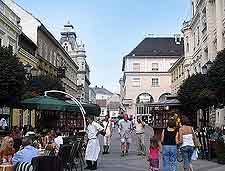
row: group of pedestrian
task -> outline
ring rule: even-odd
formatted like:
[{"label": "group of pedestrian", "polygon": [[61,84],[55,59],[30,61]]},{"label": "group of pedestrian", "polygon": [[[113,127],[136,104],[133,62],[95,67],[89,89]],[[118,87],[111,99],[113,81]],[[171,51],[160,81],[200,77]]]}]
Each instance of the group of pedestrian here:
[{"label": "group of pedestrian", "polygon": [[[153,171],[157,171],[161,168],[165,171],[177,171],[177,151],[178,147],[180,148],[183,160],[183,165],[184,171],[192,171],[193,169],[191,163],[194,152],[196,145],[194,140],[195,136],[194,137],[195,133],[190,121],[187,117],[183,117],[178,124],[177,120],[173,117],[168,120],[167,124],[167,128],[162,131],[161,137],[162,138],[158,139],[151,134],[150,140],[150,144],[148,153],[147,158],[149,162],[149,170]],[[86,169],[95,170],[97,169],[97,162],[98,156],[100,152],[100,146],[98,136],[99,134],[103,135],[104,139],[103,146],[103,154],[109,154],[110,145],[112,133],[112,122],[107,115],[101,124],[94,121],[94,117],[88,116],[87,120],[88,124],[87,131],[87,136],[88,138],[85,158],[87,162],[87,166]],[[139,118],[135,121],[129,119],[127,114],[124,114],[122,118],[117,122],[119,135],[120,136],[121,152],[121,157],[128,155],[130,145],[132,141],[132,132],[135,131],[137,140],[137,155],[145,156],[147,151],[144,140],[145,127],[145,123]],[[162,164],[160,167],[160,159],[162,156]]]},{"label": "group of pedestrian", "polygon": [[163,171],[177,171],[177,150],[178,146],[180,148],[183,160],[183,165],[184,171],[192,171],[193,169],[191,164],[193,153],[194,155],[194,150],[196,146],[194,138],[195,138],[194,134],[194,130],[188,118],[187,117],[183,117],[181,121],[181,125],[178,126],[175,119],[173,118],[169,119],[167,124],[167,128],[163,130],[161,135],[161,139],[159,142],[156,138],[152,138],[150,143],[149,154],[149,161],[150,169],[148,170],[155,171],[160,170],[160,152],[162,156],[162,167]]}]

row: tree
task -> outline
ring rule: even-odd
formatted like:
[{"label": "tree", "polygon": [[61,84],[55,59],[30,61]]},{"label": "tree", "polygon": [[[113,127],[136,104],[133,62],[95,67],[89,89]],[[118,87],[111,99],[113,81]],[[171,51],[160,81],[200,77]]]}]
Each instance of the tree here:
[{"label": "tree", "polygon": [[217,97],[215,101],[217,105],[221,107],[225,106],[225,48],[224,50],[218,53],[217,56],[212,65],[208,71],[207,76],[208,74],[208,86],[210,90],[214,93],[215,97]]},{"label": "tree", "polygon": [[25,91],[26,84],[26,80],[24,67],[23,65],[13,53],[9,48],[4,47],[0,47],[0,106],[6,105],[8,106],[12,106],[16,104],[21,98]]},{"label": "tree", "polygon": [[[56,90],[65,91],[65,88],[64,88],[61,80],[55,77],[47,75],[39,75],[41,76],[33,77],[34,78],[30,81],[31,87],[30,93],[26,93],[33,96],[42,95],[44,95],[44,92],[50,90]],[[53,96],[62,98],[61,97],[63,96],[56,93],[55,93],[51,95]]]},{"label": "tree", "polygon": [[213,105],[215,101],[215,97],[212,91],[209,90],[207,82],[208,82],[207,77],[207,75],[204,75],[199,73],[195,75],[193,75],[187,79],[185,81],[180,87],[179,91],[178,92],[178,98],[182,104],[183,110],[184,113],[189,114],[190,114],[192,118],[195,117],[196,112],[200,109],[202,109],[203,112],[204,122],[206,125],[206,111],[208,108],[208,107]]}]

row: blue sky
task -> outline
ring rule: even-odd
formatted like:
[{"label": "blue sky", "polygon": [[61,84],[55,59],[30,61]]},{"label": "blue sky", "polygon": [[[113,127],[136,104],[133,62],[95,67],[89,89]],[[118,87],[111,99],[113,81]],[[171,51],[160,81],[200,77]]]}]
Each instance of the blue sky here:
[{"label": "blue sky", "polygon": [[60,32],[63,30],[63,26],[68,20],[74,25],[78,38],[85,43],[88,57],[87,59],[91,70],[91,86],[103,86],[114,92],[119,90],[119,85],[118,81],[122,74],[121,68],[122,64],[122,58],[134,48],[136,47],[138,43],[150,34],[155,34],[155,36],[167,36],[171,34],[180,33],[181,26],[183,21],[189,18],[191,11],[190,0],[109,0],[16,0],[17,3],[26,9],[43,22],[47,27],[59,40],[60,36]]}]

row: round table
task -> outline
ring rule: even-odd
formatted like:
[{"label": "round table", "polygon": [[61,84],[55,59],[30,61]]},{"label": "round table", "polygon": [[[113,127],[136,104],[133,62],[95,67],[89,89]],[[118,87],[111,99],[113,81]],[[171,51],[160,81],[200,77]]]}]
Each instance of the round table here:
[{"label": "round table", "polygon": [[11,164],[1,164],[0,167],[0,171],[13,171],[14,169],[13,165]]}]

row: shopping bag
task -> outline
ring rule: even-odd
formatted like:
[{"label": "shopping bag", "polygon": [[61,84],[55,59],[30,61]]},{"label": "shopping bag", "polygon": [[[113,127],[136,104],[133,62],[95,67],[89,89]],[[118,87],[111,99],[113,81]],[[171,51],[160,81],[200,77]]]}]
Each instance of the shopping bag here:
[{"label": "shopping bag", "polygon": [[198,149],[195,149],[192,155],[191,159],[193,160],[197,160],[198,158],[198,152],[199,154]]}]

